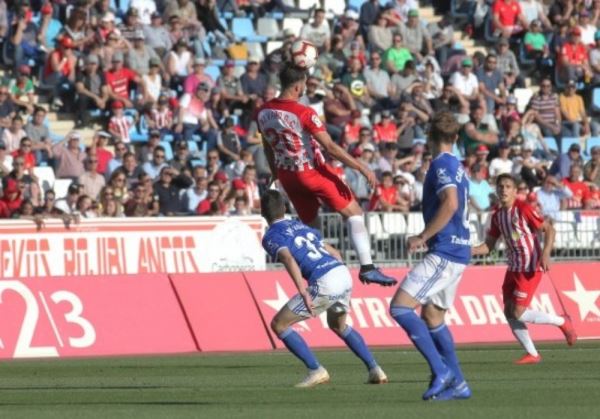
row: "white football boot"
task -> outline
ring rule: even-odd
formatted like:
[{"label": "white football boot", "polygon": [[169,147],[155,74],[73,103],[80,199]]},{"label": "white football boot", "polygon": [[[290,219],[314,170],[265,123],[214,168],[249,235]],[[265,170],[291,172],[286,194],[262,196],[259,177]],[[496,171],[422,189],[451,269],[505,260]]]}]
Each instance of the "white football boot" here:
[{"label": "white football boot", "polygon": [[375,366],[375,367],[369,370],[368,379],[367,384],[383,384],[388,383],[388,379],[386,375],[380,366]]},{"label": "white football boot", "polygon": [[308,388],[316,386],[325,383],[329,382],[330,377],[327,371],[323,366],[319,366],[316,370],[309,370],[309,372],[305,379],[299,383],[294,386],[297,388]]}]

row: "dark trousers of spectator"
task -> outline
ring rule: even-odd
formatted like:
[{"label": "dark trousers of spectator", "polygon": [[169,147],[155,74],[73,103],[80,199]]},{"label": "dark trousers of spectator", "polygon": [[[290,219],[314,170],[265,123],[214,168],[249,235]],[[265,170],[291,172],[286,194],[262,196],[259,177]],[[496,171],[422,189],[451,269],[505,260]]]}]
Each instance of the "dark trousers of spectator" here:
[{"label": "dark trousers of spectator", "polygon": [[33,45],[23,42],[20,44],[16,45],[11,42],[7,41],[5,42],[9,42],[9,47],[12,47],[13,51],[13,55],[14,65],[15,70],[22,65],[29,65],[29,61],[32,60],[35,62],[35,66],[42,66],[45,60],[45,55],[37,46]]},{"label": "dark trousers of spectator", "polygon": [[541,132],[544,137],[551,137],[555,138],[556,141],[558,146],[558,149],[561,150],[562,136],[562,132],[558,134],[554,134],[552,130],[544,126],[540,126]]},{"label": "dark trousers of spectator", "polygon": [[582,125],[580,122],[562,121],[562,128],[561,135],[564,137],[580,137],[581,133]]},{"label": "dark trousers of spectator", "polygon": [[435,49],[435,55],[438,62],[441,65],[447,60],[451,49],[449,45],[443,45]]},{"label": "dark trousers of spectator", "polygon": [[332,124],[326,124],[326,127],[327,131],[332,138],[333,141],[338,144],[341,144],[342,139],[344,132],[343,128],[339,126]]},{"label": "dark trousers of spectator", "polygon": [[68,111],[72,109],[73,102],[72,97],[73,99],[74,86],[72,82],[66,77],[62,73],[56,72],[49,75],[45,77],[45,83],[53,86],[52,96],[52,100],[60,99],[63,102],[64,106],[63,110]]},{"label": "dark trousers of spectator", "polygon": [[193,141],[193,135],[200,135],[200,140],[199,147],[202,148],[203,143],[207,143],[207,151],[213,150],[217,148],[217,134],[215,130],[211,129],[204,131],[200,131],[198,125],[194,124],[189,124],[183,123],[183,131],[181,135],[185,141]]},{"label": "dark trousers of spectator", "polygon": [[96,110],[101,111],[96,105],[95,101],[87,96],[83,95],[78,95],[75,103],[75,107],[76,121],[84,126],[89,126],[91,121],[91,112]]}]

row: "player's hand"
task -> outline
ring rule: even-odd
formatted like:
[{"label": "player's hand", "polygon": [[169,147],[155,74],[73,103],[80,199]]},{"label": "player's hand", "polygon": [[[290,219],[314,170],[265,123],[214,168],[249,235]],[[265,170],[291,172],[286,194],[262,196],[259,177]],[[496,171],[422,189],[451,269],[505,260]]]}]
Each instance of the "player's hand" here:
[{"label": "player's hand", "polygon": [[550,255],[549,255],[545,253],[542,256],[541,263],[541,267],[544,272],[548,272],[550,269]]},{"label": "player's hand", "polygon": [[306,292],[304,292],[300,294],[311,317],[315,317],[314,308],[314,306],[310,294],[305,291]]},{"label": "player's hand", "polygon": [[364,166],[362,166],[362,168],[361,172],[365,177],[366,178],[368,183],[371,188],[376,188],[377,184],[377,178],[374,172]]},{"label": "player's hand", "polygon": [[421,236],[412,236],[407,239],[408,249],[411,253],[421,250],[425,250],[427,249],[426,242]]}]

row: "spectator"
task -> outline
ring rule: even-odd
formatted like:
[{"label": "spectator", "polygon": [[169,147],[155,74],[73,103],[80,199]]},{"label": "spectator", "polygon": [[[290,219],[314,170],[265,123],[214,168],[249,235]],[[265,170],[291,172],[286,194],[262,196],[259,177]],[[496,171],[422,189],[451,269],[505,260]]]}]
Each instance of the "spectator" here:
[{"label": "spectator", "polygon": [[52,108],[57,109],[62,108],[64,101],[72,90],[75,82],[76,68],[76,57],[73,52],[74,44],[72,39],[68,36],[62,36],[58,41],[56,49],[49,54],[43,72],[45,83],[54,87],[52,94]]},{"label": "spectator", "polygon": [[371,197],[369,205],[369,211],[377,211],[390,212],[395,211],[408,212],[409,207],[409,203],[404,199],[400,195],[397,187],[394,183],[392,173],[389,171],[384,171],[381,176],[381,184],[377,186]]},{"label": "spectator", "polygon": [[260,213],[260,199],[259,188],[257,182],[256,169],[253,165],[249,165],[244,168],[241,180],[244,182],[246,195],[248,201],[249,207],[252,213]]},{"label": "spectator", "polygon": [[223,214],[225,211],[225,207],[223,203],[220,198],[221,194],[221,189],[219,185],[218,181],[212,181],[208,183],[208,193],[205,199],[202,200],[198,205],[196,209],[196,215],[213,215]]},{"label": "spectator", "polygon": [[84,173],[84,168],[83,163],[86,158],[86,154],[80,147],[81,134],[76,131],[71,131],[64,139],[48,148],[49,155],[57,160],[57,165],[55,169],[55,174],[57,178],[64,179],[70,179],[75,180]]},{"label": "spectator", "polygon": [[387,143],[383,143],[379,148],[380,153],[380,157],[377,162],[378,166],[378,173],[388,172],[392,172],[395,167],[396,158],[398,153],[397,146],[395,142],[391,142]]},{"label": "spectator", "polygon": [[484,212],[489,210],[491,205],[491,197],[494,193],[494,190],[487,181],[485,177],[486,169],[482,164],[475,164],[472,168],[471,173],[471,177],[469,180],[469,202],[472,208],[477,212]]},{"label": "spectator", "polygon": [[233,119],[229,116],[226,120],[217,137],[217,147],[220,153],[220,158],[226,165],[240,159],[240,153],[242,148],[240,138],[236,132]]},{"label": "spectator", "polygon": [[591,158],[584,166],[584,174],[585,180],[599,187],[600,187],[600,146],[595,146],[591,148]]},{"label": "spectator", "polygon": [[331,34],[328,22],[325,18],[325,9],[319,8],[314,11],[313,20],[311,23],[307,23],[301,28],[299,38],[308,40],[318,48],[320,52],[328,51],[330,47],[330,42]]},{"label": "spectator", "polygon": [[399,26],[399,31],[402,35],[402,39],[406,44],[408,49],[417,62],[421,62],[424,56],[428,55],[433,52],[432,41],[426,28],[419,19],[419,12],[416,8],[408,11],[408,18],[405,24],[402,22]]},{"label": "spectator", "polygon": [[491,130],[489,125],[483,121],[484,115],[484,110],[480,107],[474,107],[471,113],[470,120],[460,129],[460,137],[462,144],[466,152],[473,150],[473,151],[480,145],[495,146],[498,142],[498,137],[497,133]]},{"label": "spectator", "polygon": [[[119,187],[123,188],[123,193],[126,194],[128,188],[130,188],[134,183],[138,181],[138,177],[144,172],[141,166],[136,159],[135,155],[131,152],[126,152],[123,156],[123,163],[119,171],[120,174],[126,176],[122,182],[115,170],[111,176],[111,180],[114,179],[118,183],[123,183],[118,185]],[[119,191],[115,190],[115,196],[119,199]]]},{"label": "spectator", "polygon": [[187,208],[188,212],[194,214],[199,203],[205,199],[206,199],[208,192],[207,190],[208,186],[208,179],[203,176],[198,176],[194,178],[194,185],[190,187],[186,190],[186,198]]},{"label": "spectator", "polygon": [[563,80],[582,80],[589,81],[593,77],[588,58],[588,52],[586,47],[581,41],[581,29],[578,27],[573,27],[570,32],[570,39],[562,47],[558,59],[558,67]]},{"label": "spectator", "polygon": [[541,80],[539,92],[532,97],[529,103],[529,108],[535,112],[534,116],[534,120],[540,128],[544,136],[549,137],[557,137],[560,141],[560,137],[562,126],[562,121],[558,96],[552,92],[552,82],[548,77]]},{"label": "spectator", "polygon": [[21,65],[18,69],[17,77],[10,81],[9,90],[13,103],[29,114],[33,113],[34,107],[37,103],[37,96],[35,96],[35,85],[30,77],[31,73],[31,68],[26,65]]},{"label": "spectator", "polygon": [[494,114],[497,105],[502,105],[506,103],[507,92],[503,80],[503,76],[497,68],[497,56],[494,54],[488,54],[485,60],[484,65],[477,70],[476,76],[479,83],[478,88],[479,92],[483,95],[486,105],[486,111],[490,114]]},{"label": "spectator", "polygon": [[172,42],[168,31],[163,22],[162,15],[157,12],[153,12],[150,20],[150,24],[143,27],[145,37],[146,45],[154,49],[158,56],[161,57],[165,56],[167,51],[169,51],[172,47]]},{"label": "spectator", "polygon": [[579,28],[581,32],[581,40],[584,45],[589,46],[593,46],[595,42],[594,41],[594,35],[597,29],[598,16],[597,12],[592,19],[590,19],[590,13],[585,8],[579,12],[578,28]]},{"label": "spectator", "polygon": [[398,127],[393,118],[389,110],[384,110],[381,114],[381,120],[373,126],[374,141],[377,143],[386,142],[396,142],[398,137]]},{"label": "spectator", "polygon": [[188,75],[185,79],[184,86],[184,93],[192,94],[197,91],[198,86],[203,83],[211,89],[214,85],[214,81],[211,76],[204,72],[206,65],[206,60],[201,57],[196,57],[193,62],[193,72]]},{"label": "spectator", "polygon": [[0,197],[0,218],[11,218],[20,208],[23,201],[23,198],[17,181],[13,179],[8,179],[5,184],[3,190],[3,194],[1,199]]},{"label": "spectator", "polygon": [[113,158],[113,153],[106,148],[108,140],[111,139],[111,135],[107,132],[103,131],[97,131],[94,135],[91,146],[88,153],[96,155],[98,161],[97,172],[105,176],[107,173],[109,163]]},{"label": "spectator", "polygon": [[441,96],[432,101],[432,107],[435,112],[445,111],[449,111],[455,114],[460,123],[464,123],[469,120],[469,112],[470,104],[457,90],[454,86],[447,84],[443,87]]},{"label": "spectator", "polygon": [[180,101],[178,121],[175,131],[183,136],[186,141],[193,140],[193,135],[197,134],[200,135],[202,142],[206,142],[208,151],[216,148],[216,139],[218,126],[212,115],[212,112],[204,106],[209,97],[210,86],[207,83],[203,82],[198,85],[195,94],[184,94]]},{"label": "spectator", "polygon": [[139,31],[142,27],[139,20],[139,10],[130,6],[125,15],[124,20],[119,26],[118,29],[125,40],[130,43],[134,40],[137,31]]},{"label": "spectator", "polygon": [[76,209],[73,213],[83,218],[95,218],[98,216],[96,212],[97,208],[97,204],[95,204],[89,196],[84,194],[79,196],[76,205]]},{"label": "spectator", "polygon": [[349,90],[358,109],[362,109],[369,108],[373,103],[368,91],[365,78],[363,74],[363,67],[359,58],[350,58],[348,64],[348,68],[341,80],[342,84]]},{"label": "spectator", "polygon": [[238,109],[243,110],[248,108],[248,104],[249,98],[244,93],[240,80],[234,73],[235,67],[235,62],[230,59],[225,62],[225,64],[222,69],[222,74],[217,81],[217,86],[220,90],[222,99],[227,107],[232,111],[237,108]]},{"label": "spectator", "polygon": [[27,134],[23,128],[23,119],[18,115],[13,117],[9,129],[3,130],[2,137],[2,143],[4,143],[8,152],[14,151],[18,149],[21,141]]},{"label": "spectator", "polygon": [[[130,173],[126,172],[126,167],[130,165],[129,161],[130,161],[134,154],[127,153],[124,158],[124,165],[116,169],[111,175],[107,186],[111,187],[113,191],[113,198],[117,200],[121,205],[129,199],[128,192],[128,181],[132,184],[137,181],[137,178],[133,178]],[[133,157],[134,163],[135,165],[135,160]]]},{"label": "spectator", "polygon": [[123,157],[128,150],[127,146],[123,142],[116,140],[115,142],[114,149],[115,151],[114,156],[108,163],[106,174],[106,177],[109,178],[114,171],[119,167],[123,166]]},{"label": "spectator", "polygon": [[454,42],[454,32],[452,19],[449,15],[445,15],[437,22],[432,22],[427,25],[427,29],[431,40],[432,47],[435,52],[435,57],[439,63],[444,63],[447,59],[450,53],[452,45]]},{"label": "spectator", "polygon": [[169,100],[165,94],[161,93],[158,98],[157,104],[153,106],[147,114],[146,122],[151,130],[157,130],[161,136],[165,134],[173,135],[173,129],[172,131],[174,117],[173,116],[173,111],[169,105]]},{"label": "spectator", "polygon": [[368,33],[371,26],[374,25],[378,18],[381,14],[385,15],[387,20],[387,14],[389,13],[383,11],[379,0],[368,0],[362,4],[360,8],[359,21],[360,30],[363,38],[368,40]]},{"label": "spectator", "polygon": [[507,39],[520,32],[527,27],[528,22],[522,12],[521,6],[517,0],[495,0],[492,11],[493,17],[493,24],[496,35]]},{"label": "spectator", "polygon": [[19,148],[11,153],[13,160],[19,158],[19,157],[23,159],[24,164],[23,168],[28,171],[32,173],[34,168],[37,164],[35,153],[33,151],[33,144],[30,138],[26,137],[23,137],[20,142]]},{"label": "spectator", "polygon": [[78,73],[75,84],[76,98],[75,102],[76,118],[76,124],[79,126],[88,126],[91,120],[91,112],[105,110],[109,95],[108,89],[104,75],[99,70],[100,61],[97,55],[92,54],[87,57],[85,61],[85,67],[83,72]]},{"label": "spectator", "polygon": [[[362,208],[367,209],[366,206],[370,200],[371,192],[370,187],[366,179],[358,170],[348,167],[344,169],[345,178],[347,183],[353,192],[359,204]],[[368,146],[354,148],[351,155],[367,167],[374,154],[374,149],[370,143]]]},{"label": "spectator", "polygon": [[567,201],[573,195],[570,189],[566,186],[560,183],[555,177],[550,175],[546,177],[542,185],[542,188],[537,191],[537,199],[543,215],[555,220],[557,219],[559,211],[565,209],[567,206]]},{"label": "spectator", "polygon": [[365,69],[363,73],[367,84],[368,95],[375,100],[377,110],[391,108],[390,96],[393,92],[393,87],[388,73],[381,69],[381,55],[377,52],[372,52],[370,56],[371,58],[371,66]]},{"label": "spectator", "polygon": [[509,158],[510,151],[510,147],[508,143],[503,141],[499,143],[498,148],[498,156],[492,160],[489,166],[489,175],[492,180],[496,178],[498,175],[506,173],[508,174],[512,174],[514,164],[513,160]]},{"label": "spectator", "polygon": [[[393,35],[393,45],[385,51],[383,58],[383,64],[385,68],[391,75],[402,71],[407,62],[413,60],[413,55],[409,49],[403,45],[403,36],[400,32]],[[371,56],[373,64],[376,64],[372,54]]]},{"label": "spectator", "polygon": [[[461,95],[464,100],[472,104],[479,104],[479,82],[476,76],[472,73],[473,61],[469,58],[465,58],[462,62],[461,70],[454,73],[448,82],[455,88],[455,93]],[[486,113],[484,109],[484,114]]]},{"label": "spectator", "polygon": [[78,184],[82,186],[84,194],[94,200],[97,200],[100,192],[105,185],[105,179],[98,171],[98,160],[97,155],[93,154],[88,156],[85,162],[86,168],[87,169],[78,179]]},{"label": "spectator", "polygon": [[133,108],[134,104],[130,99],[130,88],[132,84],[139,85],[141,81],[138,75],[132,70],[123,66],[124,57],[122,52],[116,51],[112,57],[112,66],[109,70],[105,72],[105,79],[107,86],[107,92],[110,100],[117,102],[122,102],[125,108]]},{"label": "spectator", "polygon": [[13,169],[13,158],[11,154],[6,152],[6,146],[0,142],[0,177],[3,178],[10,173]]},{"label": "spectator", "polygon": [[343,140],[343,127],[352,120],[352,113],[358,109],[348,88],[341,83],[336,83],[333,88],[333,96],[325,99],[324,104],[325,118],[327,122],[327,130],[328,132],[336,143],[341,144]]},{"label": "spectator", "polygon": [[583,135],[588,135],[591,133],[590,126],[582,97],[576,94],[576,84],[575,80],[569,80],[564,92],[559,97],[560,109],[562,116],[562,135],[568,137],[579,137]]},{"label": "spectator", "polygon": [[553,27],[552,24],[546,15],[543,4],[538,0],[519,0],[520,5],[523,16],[528,27],[535,21],[538,20],[540,21],[540,29],[542,24],[544,29],[548,30],[552,30]]},{"label": "spectator", "polygon": [[567,209],[575,209],[588,208],[588,201],[590,198],[591,193],[588,184],[582,180],[582,167],[576,164],[571,165],[568,178],[563,178],[562,183],[568,187],[572,193],[572,197],[567,200]]},{"label": "spectator", "polygon": [[8,87],[0,85],[0,135],[3,130],[10,127],[12,122],[13,117],[16,116],[16,112],[17,110],[9,94]]},{"label": "spectator", "polygon": [[431,101],[440,97],[442,93],[444,86],[444,82],[440,74],[439,69],[440,68],[436,69],[436,64],[434,60],[426,58],[424,61],[424,69],[420,75],[421,82],[423,86],[423,91],[424,95],[427,100]]},{"label": "spectator", "polygon": [[173,169],[165,165],[162,168],[158,179],[154,185],[154,192],[157,197],[160,215],[167,216],[171,216],[179,214],[186,211],[183,201],[179,192],[179,188],[172,182],[175,175]]},{"label": "spectator", "polygon": [[581,154],[581,148],[579,144],[573,143],[575,144],[571,144],[567,152],[560,155],[553,163],[550,169],[550,174],[554,175],[560,179],[566,178],[569,176],[571,165],[583,165],[583,160]]},{"label": "spectator", "polygon": [[126,202],[124,206],[124,212],[127,217],[145,217],[158,215],[159,211],[158,202],[152,199],[152,194],[148,195],[144,184],[142,182],[134,184],[131,196]]},{"label": "spectator", "polygon": [[536,19],[531,22],[530,29],[526,34],[523,40],[527,54],[531,58],[536,59],[537,66],[541,69],[543,62],[540,60],[549,58],[549,46],[543,31],[542,33],[541,21]]},{"label": "spectator", "polygon": [[388,22],[385,13],[380,12],[376,19],[375,23],[368,28],[368,36],[367,36],[369,47],[373,50],[380,52],[384,52],[392,46],[392,42],[393,34],[392,29],[388,26]]},{"label": "spectator", "polygon": [[98,216],[103,217],[111,217],[109,218],[123,217],[124,215],[122,211],[122,207],[117,201],[113,199],[109,199],[102,207],[99,212]]},{"label": "spectator", "polygon": [[[166,158],[165,151],[164,147],[159,145],[154,148],[153,152],[153,156],[152,160],[147,162],[143,164],[142,168],[143,172],[147,174],[154,180],[158,180],[159,175],[162,173],[164,168],[168,166],[165,159]],[[172,177],[174,172],[170,171]]]},{"label": "spectator", "polygon": [[525,144],[522,148],[522,154],[513,156],[513,173],[517,176],[519,176],[526,182],[530,189],[535,188],[540,185],[547,175],[547,171],[545,163],[533,156],[533,149],[529,144]]},{"label": "spectator", "polygon": [[111,104],[112,114],[108,124],[108,132],[116,139],[121,141],[126,144],[131,143],[130,131],[133,126],[132,118],[124,113],[124,105],[122,101],[116,100]]},{"label": "spectator", "polygon": [[[31,119],[26,124],[24,128],[26,135],[31,139],[34,149],[45,148],[45,142],[50,139],[50,131],[46,122],[46,110],[40,106],[36,106]],[[38,160],[47,160],[38,158]]]},{"label": "spectator", "polygon": [[240,77],[240,81],[243,92],[249,99],[255,103],[263,97],[268,85],[268,81],[266,75],[260,71],[260,61],[258,57],[254,56],[249,56],[247,67],[245,73]]},{"label": "spectator", "polygon": [[515,87],[524,84],[520,78],[520,69],[515,55],[509,48],[509,44],[508,39],[502,38],[498,41],[497,54],[497,69],[503,74],[505,87],[510,91]]},{"label": "spectator", "polygon": [[143,76],[148,74],[150,69],[150,62],[153,60],[158,61],[160,67],[160,60],[154,49],[146,45],[145,44],[145,37],[144,33],[140,28],[133,34],[133,43],[132,47],[128,49],[126,59],[127,67],[139,75]]},{"label": "spectator", "polygon": [[410,60],[405,63],[403,70],[397,73],[392,75],[391,81],[393,89],[393,97],[396,102],[400,101],[408,95],[406,91],[413,86],[413,84],[417,83],[419,79],[416,73],[414,61]]},{"label": "spectator", "polygon": [[72,214],[76,213],[77,209],[77,204],[80,194],[80,190],[78,184],[73,183],[69,186],[66,197],[56,200],[54,204],[54,207],[64,214]]}]

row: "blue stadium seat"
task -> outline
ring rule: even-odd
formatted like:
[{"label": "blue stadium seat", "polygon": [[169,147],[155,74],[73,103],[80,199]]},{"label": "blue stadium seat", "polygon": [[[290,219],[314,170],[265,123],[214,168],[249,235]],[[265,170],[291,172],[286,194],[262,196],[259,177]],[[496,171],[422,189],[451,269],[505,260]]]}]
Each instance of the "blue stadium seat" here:
[{"label": "blue stadium seat", "polygon": [[591,137],[587,139],[585,153],[588,157],[591,156],[591,151],[592,147],[599,146],[600,146],[600,137]]},{"label": "blue stadium seat", "polygon": [[252,42],[265,42],[269,39],[264,36],[260,36],[255,33],[254,27],[251,19],[247,18],[234,18],[232,21],[232,28],[231,30],[236,38],[237,39],[244,40]]},{"label": "blue stadium seat", "polygon": [[358,11],[360,11],[361,6],[368,0],[349,0],[348,3],[348,8],[352,8]]},{"label": "blue stadium seat", "polygon": [[164,142],[170,143],[174,141],[174,136],[171,134],[166,134],[162,136],[161,140]]},{"label": "blue stadium seat", "polygon": [[545,137],[544,140],[546,143],[549,149],[556,152],[557,153],[559,153],[558,145],[556,139],[553,137]]},{"label": "blue stadium seat", "polygon": [[257,32],[260,36],[264,36],[270,38],[276,38],[281,36],[281,32],[279,28],[279,25],[276,19],[268,17],[260,17],[257,22]]},{"label": "blue stadium seat", "polygon": [[221,72],[219,67],[215,65],[209,65],[205,68],[204,73],[210,76],[211,76],[212,79],[215,80],[221,75]]},{"label": "blue stadium seat", "polygon": [[564,137],[562,138],[561,147],[561,153],[566,153],[571,145],[574,144],[580,144],[580,141],[578,137]]},{"label": "blue stadium seat", "polygon": [[166,141],[162,141],[158,144],[161,146],[165,149],[165,157],[166,161],[173,159],[173,151],[170,143]]},{"label": "blue stadium seat", "polygon": [[592,96],[592,111],[598,113],[596,112],[600,112],[600,87],[597,87],[593,89]]}]

